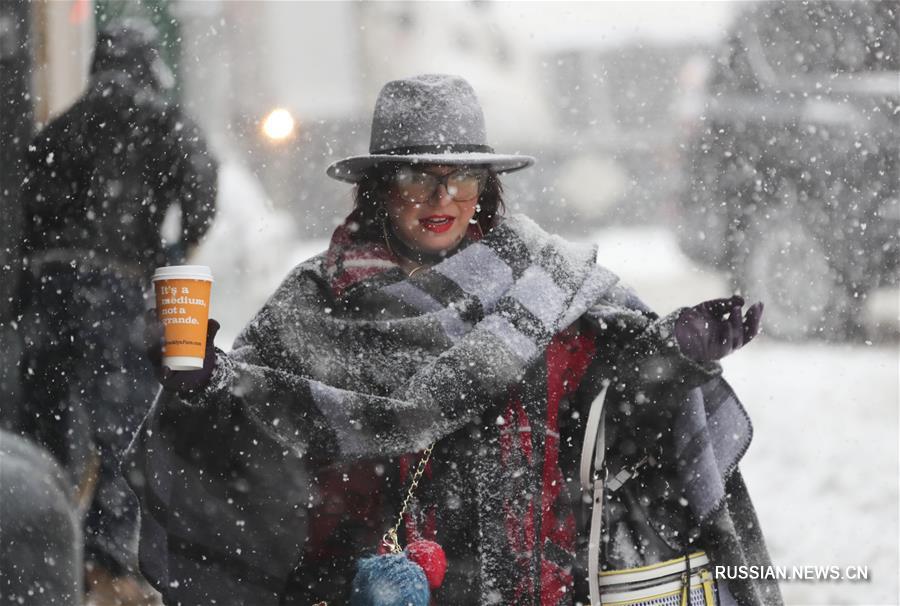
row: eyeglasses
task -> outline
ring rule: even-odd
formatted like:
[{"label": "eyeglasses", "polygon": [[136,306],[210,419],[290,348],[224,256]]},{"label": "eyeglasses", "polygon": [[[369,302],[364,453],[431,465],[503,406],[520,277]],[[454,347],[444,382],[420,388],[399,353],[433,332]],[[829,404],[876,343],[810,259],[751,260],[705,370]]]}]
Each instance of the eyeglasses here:
[{"label": "eyeglasses", "polygon": [[463,168],[441,176],[404,166],[398,169],[393,178],[399,194],[404,201],[417,204],[426,202],[432,198],[439,185],[444,185],[445,189],[452,199],[457,202],[467,202],[476,200],[485,187],[489,174],[486,169],[468,168]]}]

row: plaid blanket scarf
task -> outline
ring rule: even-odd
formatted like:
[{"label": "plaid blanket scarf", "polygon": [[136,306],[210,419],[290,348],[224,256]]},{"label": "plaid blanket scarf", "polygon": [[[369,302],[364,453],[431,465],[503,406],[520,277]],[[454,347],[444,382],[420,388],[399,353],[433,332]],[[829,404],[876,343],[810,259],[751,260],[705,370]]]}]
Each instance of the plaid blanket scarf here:
[{"label": "plaid blanket scarf", "polygon": [[[410,455],[435,442],[442,444],[465,428],[480,427],[469,471],[474,477],[477,566],[472,579],[480,604],[572,604],[567,587],[550,595],[539,587],[546,562],[555,561],[571,575],[571,554],[549,556],[554,547],[535,544],[535,530],[515,534],[526,503],[516,495],[540,493],[559,473],[546,463],[547,384],[529,388],[531,371],[551,349],[572,345],[560,336],[580,318],[588,322],[621,382],[685,385],[685,363],[668,332],[672,317],[658,319],[595,260],[596,249],[546,234],[525,216],[511,216],[478,241],[467,240],[457,252],[429,270],[407,277],[386,251],[376,245],[355,246],[344,225],[337,230],[331,250],[296,267],[239,336],[230,354],[219,353],[212,382],[204,392],[188,400],[161,393],[130,446],[124,470],[142,505],[141,570],[163,594],[167,604],[287,604],[286,587],[293,570],[309,565],[301,560],[321,472],[337,462]],[[747,414],[713,368],[694,369],[690,394],[666,405],[676,408],[672,433],[677,463],[693,513],[699,521],[714,520],[725,509],[726,484],[749,442],[751,431]],[[510,434],[496,429],[506,424],[529,428],[534,438],[513,449]],[[589,370],[580,388],[589,400],[600,386]],[[737,528],[728,552],[741,561],[744,546]]]}]

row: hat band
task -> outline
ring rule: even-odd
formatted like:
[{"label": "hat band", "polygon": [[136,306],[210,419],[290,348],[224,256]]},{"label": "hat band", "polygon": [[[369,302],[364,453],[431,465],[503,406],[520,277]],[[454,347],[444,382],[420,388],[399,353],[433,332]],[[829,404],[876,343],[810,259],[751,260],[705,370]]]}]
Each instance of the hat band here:
[{"label": "hat band", "polygon": [[477,144],[449,144],[447,145],[426,145],[386,149],[371,151],[370,154],[375,155],[405,155],[428,154],[455,153],[477,152],[480,153],[494,153],[493,148],[487,145]]}]

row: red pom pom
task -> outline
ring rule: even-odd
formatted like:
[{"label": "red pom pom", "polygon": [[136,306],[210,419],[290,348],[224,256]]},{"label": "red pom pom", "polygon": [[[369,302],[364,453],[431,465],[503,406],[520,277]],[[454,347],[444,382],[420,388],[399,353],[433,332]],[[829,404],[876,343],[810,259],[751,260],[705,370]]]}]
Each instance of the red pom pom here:
[{"label": "red pom pom", "polygon": [[441,585],[444,579],[447,567],[447,563],[446,556],[441,546],[435,542],[427,540],[418,540],[409,544],[405,550],[408,558],[420,566],[424,571],[431,589],[436,589]]}]

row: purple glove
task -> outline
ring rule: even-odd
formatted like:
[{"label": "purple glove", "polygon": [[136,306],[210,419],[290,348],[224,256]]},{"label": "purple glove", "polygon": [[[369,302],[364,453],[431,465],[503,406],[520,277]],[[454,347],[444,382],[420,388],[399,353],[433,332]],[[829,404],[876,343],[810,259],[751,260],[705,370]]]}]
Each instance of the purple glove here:
[{"label": "purple glove", "polygon": [[684,355],[698,362],[710,362],[722,359],[749,342],[758,334],[763,310],[763,302],[758,302],[748,308],[746,315],[742,318],[743,297],[734,296],[730,298],[706,301],[682,312],[676,321],[674,332],[679,347]]},{"label": "purple glove", "polygon": [[144,338],[147,357],[153,366],[155,375],[165,391],[173,392],[184,395],[201,390],[209,383],[215,366],[216,357],[214,343],[214,338],[221,326],[215,319],[208,319],[207,338],[203,367],[197,370],[183,371],[175,371],[162,364],[163,357],[164,327],[157,317],[155,308],[147,312]]}]

